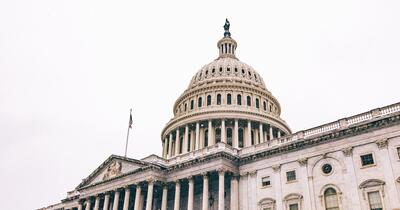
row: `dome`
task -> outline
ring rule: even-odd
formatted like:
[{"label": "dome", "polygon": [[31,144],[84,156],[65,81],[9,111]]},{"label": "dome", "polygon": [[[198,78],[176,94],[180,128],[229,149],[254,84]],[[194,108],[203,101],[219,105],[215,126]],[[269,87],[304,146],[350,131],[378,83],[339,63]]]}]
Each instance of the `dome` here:
[{"label": "dome", "polygon": [[219,57],[219,58],[208,64],[204,66],[195,74],[190,83],[189,88],[193,88],[199,85],[206,83],[210,83],[216,80],[236,80],[245,82],[260,88],[266,89],[264,82],[261,76],[250,66],[245,63],[240,61],[236,58],[226,57]]},{"label": "dome", "polygon": [[219,57],[213,61],[205,65],[194,75],[187,88],[176,101],[173,108],[174,117],[168,122],[162,132],[161,137],[163,144],[163,158],[173,158],[194,151],[207,148],[219,143],[225,144],[239,150],[245,147],[253,146],[262,143],[290,134],[291,130],[284,120],[280,118],[281,107],[278,101],[266,87],[262,77],[249,65],[239,60],[236,56],[237,43],[231,36],[229,31],[230,23],[226,19],[224,37],[217,44],[219,51]]}]

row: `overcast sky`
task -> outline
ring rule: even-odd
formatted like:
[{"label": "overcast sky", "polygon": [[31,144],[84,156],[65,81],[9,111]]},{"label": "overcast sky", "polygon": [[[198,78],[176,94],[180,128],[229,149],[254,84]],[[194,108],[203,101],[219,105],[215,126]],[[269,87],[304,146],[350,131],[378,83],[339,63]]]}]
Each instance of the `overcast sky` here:
[{"label": "overcast sky", "polygon": [[60,201],[111,154],[123,155],[129,110],[132,106],[134,122],[128,153],[129,157],[140,159],[153,153],[161,154],[161,130],[172,116],[172,104],[187,87],[192,76],[204,65],[216,58],[218,53],[216,43],[223,35],[223,25],[226,17],[230,19],[232,36],[238,43],[237,55],[239,59],[254,67],[263,77],[267,87],[281,103],[282,117],[295,132],[400,101],[399,85],[400,67],[400,1],[371,1],[367,0],[351,1],[242,1],[238,3],[234,1],[122,1],[38,0],[34,1],[4,0],[0,2],[0,199],[0,209],[26,210],[46,206]]}]

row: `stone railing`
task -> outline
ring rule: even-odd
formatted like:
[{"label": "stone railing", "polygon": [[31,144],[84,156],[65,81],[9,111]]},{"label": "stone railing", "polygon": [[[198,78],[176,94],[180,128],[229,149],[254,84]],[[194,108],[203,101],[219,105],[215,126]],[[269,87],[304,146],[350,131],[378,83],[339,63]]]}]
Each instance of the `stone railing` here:
[{"label": "stone railing", "polygon": [[385,117],[394,113],[400,113],[400,103],[396,103],[391,105],[371,110],[371,111],[363,113],[329,123],[319,126],[305,130],[294,133],[294,134],[274,139],[271,141],[265,142],[255,145],[241,149],[239,152],[240,155],[246,155],[252,153],[270,149],[276,147],[278,147],[296,140],[301,139],[306,139],[318,136],[332,131],[346,128],[357,124],[364,123],[370,120],[378,118]]}]

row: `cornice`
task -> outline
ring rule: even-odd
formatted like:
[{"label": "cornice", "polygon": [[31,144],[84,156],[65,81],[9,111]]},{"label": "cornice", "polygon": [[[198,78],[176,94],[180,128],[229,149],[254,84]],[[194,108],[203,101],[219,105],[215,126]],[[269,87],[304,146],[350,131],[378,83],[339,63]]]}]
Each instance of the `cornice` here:
[{"label": "cornice", "polygon": [[260,159],[264,159],[272,157],[290,152],[308,148],[325,143],[335,141],[369,132],[375,130],[395,125],[400,124],[400,115],[396,115],[374,121],[371,121],[367,123],[344,129],[330,132],[313,138],[301,140],[297,140],[292,142],[275,148],[269,149],[255,153],[251,154],[246,154],[240,157],[239,165],[243,165],[254,162]]},{"label": "cornice", "polygon": [[[174,128],[190,123],[191,122],[180,123],[184,120],[197,117],[198,116],[210,114],[233,113],[238,114],[251,115],[248,117],[255,116],[262,118],[266,121],[271,121],[275,122],[274,126],[278,126],[279,127],[283,130],[285,130],[291,133],[291,130],[284,120],[278,117],[276,117],[272,115],[259,113],[251,111],[232,109],[220,109],[216,110],[214,109],[210,109],[208,110],[197,112],[193,112],[173,119],[166,124],[161,133],[161,139],[164,139],[165,135],[165,133],[168,133]],[[217,116],[214,118],[210,118],[210,116],[206,116],[205,115],[204,120],[215,119],[221,119],[221,116]],[[252,118],[248,118],[244,117],[243,119],[250,119]]]}]

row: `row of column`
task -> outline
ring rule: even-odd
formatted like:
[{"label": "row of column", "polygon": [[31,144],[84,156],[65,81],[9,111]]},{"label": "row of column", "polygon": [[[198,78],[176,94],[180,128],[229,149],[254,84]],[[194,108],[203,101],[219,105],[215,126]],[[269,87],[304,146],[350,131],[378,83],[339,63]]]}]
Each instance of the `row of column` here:
[{"label": "row of column", "polygon": [[[231,187],[230,210],[238,210],[239,203],[239,176],[231,176]],[[224,196],[225,190],[225,178],[226,170],[218,170],[218,210],[224,210],[225,208]],[[202,174],[203,180],[202,210],[209,210],[209,177],[208,173]],[[105,192],[104,201],[102,208],[104,210],[118,210],[119,204],[120,190],[116,189],[114,192],[114,201],[111,209],[110,208],[110,196],[111,192]],[[187,210],[194,210],[194,176],[187,177],[188,183],[188,195]],[[148,182],[146,206],[145,210],[152,210],[153,201],[154,181],[150,180]],[[181,180],[176,180],[175,185],[174,210],[180,210],[181,188]],[[143,209],[143,203],[141,199],[142,189],[141,185],[136,185],[136,192],[134,204],[134,210],[139,210]],[[161,210],[167,210],[168,194],[168,186],[165,182],[163,185],[161,204]],[[90,197],[79,203],[78,210],[91,210],[92,199]],[[124,187],[125,195],[123,205],[123,210],[128,210],[130,198],[130,186]],[[95,202],[93,210],[100,210],[100,194],[95,197]]]},{"label": "row of column", "polygon": [[[190,130],[188,123],[185,127],[183,135],[183,142],[180,141],[181,137],[180,128],[178,128],[174,131],[167,135],[163,142],[163,147],[162,156],[165,158],[169,158],[177,155],[195,150],[201,149],[205,147],[205,137],[208,141],[206,146],[213,146],[216,142],[216,137],[215,132],[217,128],[221,128],[221,142],[227,143],[227,134],[226,119],[220,121],[220,127],[214,127],[211,119],[207,123],[207,127],[208,132],[206,137],[205,127],[200,129],[200,122],[195,122],[195,130]],[[264,125],[262,122],[258,122],[258,129],[252,129],[251,121],[247,121],[247,126],[239,128],[239,119],[234,119],[233,131],[232,136],[232,141],[231,145],[235,148],[241,148],[242,145],[239,145],[239,129],[243,129],[243,144],[244,148],[245,147],[253,145],[252,140],[252,131],[254,131],[254,136],[253,138],[254,144],[262,143],[273,139],[281,137],[281,131],[271,125],[268,126],[268,130],[264,132]],[[274,134],[274,129],[278,130]],[[184,145],[179,145],[182,143]],[[175,136],[172,134],[175,133]]]}]

